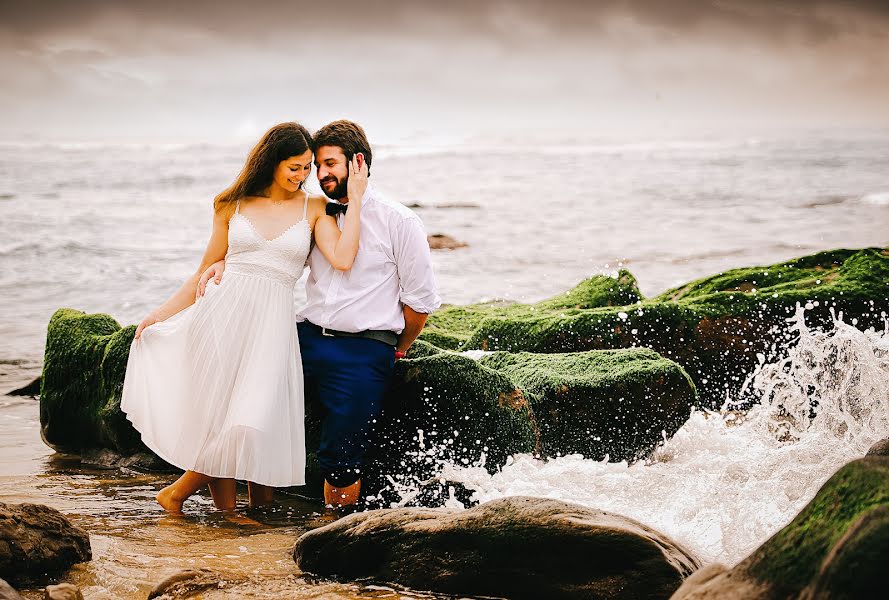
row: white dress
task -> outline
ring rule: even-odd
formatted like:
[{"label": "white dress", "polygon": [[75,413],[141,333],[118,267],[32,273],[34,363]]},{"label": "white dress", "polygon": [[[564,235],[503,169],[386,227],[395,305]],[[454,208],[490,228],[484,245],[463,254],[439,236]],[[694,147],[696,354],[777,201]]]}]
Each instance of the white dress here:
[{"label": "white dress", "polygon": [[266,240],[237,208],[229,223],[225,273],[220,284],[208,283],[206,294],[193,305],[165,321],[147,327],[131,346],[120,406],[152,451],[172,465],[214,477],[239,479],[276,487],[304,485],[305,472],[304,401],[303,375],[294,314],[294,286],[302,272],[311,244],[311,230],[306,218],[306,200],[302,219],[273,239]]}]

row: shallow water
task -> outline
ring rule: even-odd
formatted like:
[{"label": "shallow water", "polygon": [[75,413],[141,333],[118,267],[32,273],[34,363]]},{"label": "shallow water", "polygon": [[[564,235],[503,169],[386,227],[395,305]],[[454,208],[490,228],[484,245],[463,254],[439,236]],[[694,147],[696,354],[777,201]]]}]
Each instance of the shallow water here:
[{"label": "shallow water", "polygon": [[[316,525],[318,502],[279,496],[279,504],[271,509],[244,513],[261,524],[257,525],[233,523],[216,512],[206,492],[186,503],[185,518],[166,515],[153,500],[156,492],[176,476],[142,473],[128,469],[100,469],[82,465],[78,457],[57,454],[43,444],[39,436],[38,402],[31,398],[15,399],[5,396],[0,403],[0,501],[10,503],[30,502],[50,505],[67,515],[72,522],[89,533],[94,560],[73,567],[59,579],[79,585],[88,600],[143,600],[156,584],[181,569],[205,567],[222,574],[228,584],[225,589],[201,595],[205,598],[329,598],[333,600],[380,598],[430,598],[434,596],[377,586],[337,583],[301,575],[290,555],[296,537]],[[31,586],[19,590],[27,598],[42,598],[42,585],[36,582]]]}]

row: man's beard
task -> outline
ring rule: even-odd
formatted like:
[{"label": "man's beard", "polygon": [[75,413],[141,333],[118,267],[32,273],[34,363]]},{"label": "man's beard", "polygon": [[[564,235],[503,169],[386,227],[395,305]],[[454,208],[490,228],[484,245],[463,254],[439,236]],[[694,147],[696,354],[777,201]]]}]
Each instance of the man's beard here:
[{"label": "man's beard", "polygon": [[322,189],[327,197],[333,200],[340,200],[346,197],[348,192],[347,183],[348,185],[348,176],[341,181],[337,180],[333,177],[328,177],[323,181],[336,180],[337,184],[335,188],[329,192],[325,191],[324,185],[322,182]]}]

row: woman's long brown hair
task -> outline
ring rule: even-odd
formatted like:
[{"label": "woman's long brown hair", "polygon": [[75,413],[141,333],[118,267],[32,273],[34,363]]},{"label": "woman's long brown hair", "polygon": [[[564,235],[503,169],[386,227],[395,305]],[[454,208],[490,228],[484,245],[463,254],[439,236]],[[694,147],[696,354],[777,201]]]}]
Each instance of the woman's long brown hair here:
[{"label": "woman's long brown hair", "polygon": [[312,137],[306,128],[294,121],[276,125],[267,131],[250,153],[243,169],[233,184],[214,199],[214,208],[218,211],[226,205],[249,196],[262,195],[272,182],[275,170],[280,162],[291,157],[300,155],[311,149]]}]

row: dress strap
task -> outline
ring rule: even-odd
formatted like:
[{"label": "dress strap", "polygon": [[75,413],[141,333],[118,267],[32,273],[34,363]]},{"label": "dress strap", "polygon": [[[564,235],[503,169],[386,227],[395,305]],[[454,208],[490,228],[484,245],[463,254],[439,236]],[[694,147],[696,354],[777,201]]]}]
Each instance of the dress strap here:
[{"label": "dress strap", "polygon": [[307,215],[307,209],[309,201],[309,194],[307,191],[306,194],[304,201],[304,207],[302,219],[306,221]]},{"label": "dress strap", "polygon": [[236,202],[236,207],[235,214],[238,214],[239,212],[240,199],[239,198]]}]

